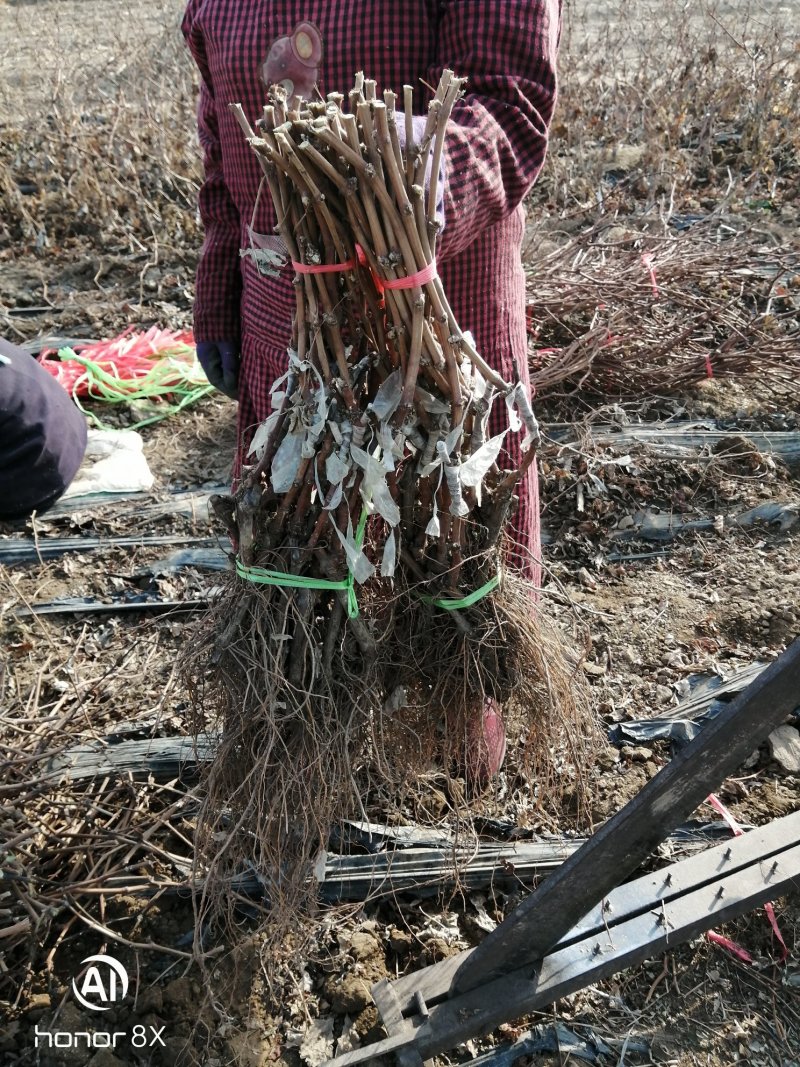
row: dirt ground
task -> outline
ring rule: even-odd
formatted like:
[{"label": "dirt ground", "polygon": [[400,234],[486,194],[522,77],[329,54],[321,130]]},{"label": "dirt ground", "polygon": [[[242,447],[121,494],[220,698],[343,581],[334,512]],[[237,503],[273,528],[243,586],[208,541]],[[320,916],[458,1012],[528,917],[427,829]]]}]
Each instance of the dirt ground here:
[{"label": "dirt ground", "polygon": [[[66,789],[36,785],[60,745],[185,735],[188,700],[175,671],[197,613],[143,611],[22,617],[20,608],[66,596],[205,600],[222,578],[214,572],[153,566],[174,548],[141,544],[0,567],[0,796],[0,1063],[24,1067],[204,1064],[208,1067],[317,1066],[328,1056],[381,1033],[367,990],[376,979],[412,972],[477,942],[520,898],[523,889],[407,894],[327,910],[290,966],[265,974],[256,939],[212,965],[208,986],[190,956],[195,917],[185,888],[195,814],[194,781],[121,775]],[[603,732],[666,712],[689,694],[696,676],[728,676],[748,664],[772,659],[800,632],[800,470],[754,447],[747,435],[770,430],[800,431],[800,396],[756,374],[731,381],[713,379],[672,394],[627,401],[556,390],[540,398],[538,414],[549,433],[540,460],[546,574],[543,607],[580,654],[580,674]],[[167,140],[168,120],[191,129],[192,74],[177,40],[179,0],[153,0],[137,5],[104,0],[7,0],[0,10],[0,328],[9,339],[113,336],[129,325],[190,326],[199,232],[192,207],[198,177],[193,139]],[[565,1027],[584,1041],[583,1056],[605,1065],[797,1067],[800,1062],[800,900],[796,893],[774,904],[790,957],[784,967],[776,963],[776,942],[762,910],[721,930],[753,956],[751,965],[701,938],[560,1001],[552,1008],[438,1060],[460,1064],[535,1025]],[[235,404],[215,396],[141,432],[155,484],[144,501],[63,508],[20,529],[0,526],[0,548],[22,533],[41,546],[50,537],[167,536],[190,541],[218,536],[204,509],[176,515],[169,494],[227,484],[233,456]],[[583,831],[617,811],[670,759],[669,743],[601,747],[595,765],[587,769],[590,809],[579,816],[573,782],[554,806],[518,773],[521,744],[514,738],[497,789],[472,803],[473,818],[504,821],[521,837]],[[564,70],[588,81],[626,77],[663,39],[665,4],[566,6]],[[102,1018],[108,1029],[163,1031],[164,1047],[88,1050],[36,1048],[36,1028],[77,1032],[95,1022],[75,1002],[69,983],[90,952],[117,954],[132,978],[130,998]],[[600,159],[609,149],[599,141],[560,149],[529,206],[531,296],[536,296],[536,257],[594,221],[595,191],[576,159]],[[759,826],[800,806],[799,776],[777,763],[766,744],[717,793],[740,822]],[[666,456],[649,447],[593,443],[592,426],[719,419],[730,436],[712,453]],[[753,188],[728,206],[760,228],[778,257],[797,257],[797,157],[790,169],[774,171],[770,210]],[[458,782],[433,769],[415,796],[369,814],[377,821],[452,827]],[[694,45],[720,29],[752,40],[760,20],[792,18],[793,7],[730,4],[695,16]],[[114,98],[120,134],[112,161],[98,155],[95,182],[69,152],[99,144],[103,100]],[[658,543],[628,536],[640,511],[710,522]],[[675,195],[674,211],[705,211],[719,190],[688,182]],[[741,527],[724,520],[767,502],[783,505],[782,521]],[[653,204],[632,183],[625,225],[631,229]],[[543,1066],[587,1062],[563,1049],[519,1061]],[[580,211],[563,199],[568,174],[591,189]],[[599,72],[590,53],[600,40],[616,68]],[[20,737],[31,760],[25,788],[19,786]],[[21,885],[44,906],[26,916]],[[5,936],[18,920],[31,926],[27,939]],[[136,139],[158,117],[143,154]],[[60,173],[74,213],[66,220]],[[124,426],[134,416],[123,408],[111,417]],[[244,924],[257,916],[251,901],[239,916]],[[707,806],[695,815],[706,823],[716,817]]]}]

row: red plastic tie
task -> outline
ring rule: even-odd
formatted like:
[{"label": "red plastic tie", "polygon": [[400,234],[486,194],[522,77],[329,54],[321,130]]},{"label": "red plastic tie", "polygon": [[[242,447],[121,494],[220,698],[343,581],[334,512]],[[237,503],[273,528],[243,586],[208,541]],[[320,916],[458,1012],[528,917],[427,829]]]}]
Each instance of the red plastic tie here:
[{"label": "red plastic tie", "polygon": [[356,260],[350,259],[342,263],[330,264],[321,264],[317,265],[300,263],[296,261],[292,261],[292,266],[297,273],[310,275],[336,273],[354,269],[356,265]]},{"label": "red plastic tie", "polygon": [[382,295],[385,290],[399,290],[408,289],[423,285],[438,277],[435,260],[414,274],[403,278],[392,280],[383,279],[373,270],[363,249],[360,245],[356,243],[355,248],[359,264],[370,270],[378,294]]},{"label": "red plastic tie", "polygon": [[713,378],[714,374],[710,356],[709,354],[705,354],[705,365],[706,373],[708,378]]},{"label": "red plastic tie", "polygon": [[706,938],[710,943],[715,944],[723,948],[739,959],[743,962],[750,964],[754,962],[752,956],[743,948],[731,940],[719,934],[712,930],[706,931]]},{"label": "red plastic tie", "polygon": [[419,271],[404,278],[400,278],[392,280],[382,280],[383,288],[387,290],[398,290],[409,289],[427,284],[437,277],[436,261],[434,260]]}]

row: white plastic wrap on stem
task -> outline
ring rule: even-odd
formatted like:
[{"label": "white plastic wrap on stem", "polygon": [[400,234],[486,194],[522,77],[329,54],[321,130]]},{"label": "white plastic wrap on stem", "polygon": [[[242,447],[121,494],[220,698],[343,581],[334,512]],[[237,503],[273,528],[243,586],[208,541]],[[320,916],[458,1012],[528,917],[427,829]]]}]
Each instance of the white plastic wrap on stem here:
[{"label": "white plastic wrap on stem", "polygon": [[460,467],[458,463],[453,464],[448,462],[448,453],[444,442],[440,441],[437,445],[437,451],[442,463],[451,500],[449,511],[452,515],[462,518],[467,516],[470,510],[463,497],[460,473]]}]

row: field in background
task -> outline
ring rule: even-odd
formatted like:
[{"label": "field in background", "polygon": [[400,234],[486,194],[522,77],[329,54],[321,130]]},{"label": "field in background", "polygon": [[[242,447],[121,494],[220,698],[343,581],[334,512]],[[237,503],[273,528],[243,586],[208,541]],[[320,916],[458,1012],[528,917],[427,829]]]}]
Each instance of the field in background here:
[{"label": "field in background", "polygon": [[[799,474],[752,448],[747,432],[800,429],[800,193],[797,3],[604,2],[565,5],[560,99],[546,168],[529,201],[527,250],[532,364],[539,377],[541,419],[574,423],[567,445],[549,440],[541,461],[549,607],[581,646],[598,713],[607,724],[671,707],[693,673],[727,671],[772,655],[800,630],[800,571],[797,527],[735,530],[720,520],[764,502],[779,502],[796,518],[800,505]],[[110,336],[131,325],[189,326],[200,232],[194,207],[200,174],[194,126],[195,76],[178,31],[182,0],[0,0],[0,334],[18,342],[43,335]],[[56,715],[62,740],[76,743],[126,730],[132,738],[181,732],[185,700],[174,684],[174,662],[185,640],[184,620],[129,616],[16,620],[10,612],[27,601],[134,587],[162,550],[106,551],[0,571],[0,622],[8,634],[0,675],[3,708],[24,709],[47,755],[48,725]],[[615,1048],[604,1064],[794,1067],[800,1045],[797,950],[800,915],[795,899],[777,910],[794,957],[787,972],[772,966],[769,926],[756,914],[727,931],[759,958],[754,970],[699,941],[558,1004],[553,1012],[581,1034],[597,1033]],[[192,833],[191,814],[177,793],[142,782],[101,794],[110,821],[97,817],[102,787],[74,812],[74,797],[20,796],[0,816],[0,839],[39,818],[34,846],[23,845],[14,862],[30,872],[44,916],[35,936],[5,952],[0,970],[0,1013],[12,1021],[0,1052],[8,1066],[33,1064],[30,1034],[38,1004],[55,1008],[68,999],[68,967],[86,953],[82,907],[129,939],[176,946],[192,925],[191,910],[171,897],[148,908],[121,892],[70,899],[69,924],[54,964],[46,958],[61,928],[44,906],[53,899],[47,876],[91,879],[93,863],[125,885],[110,856],[122,834],[138,848],[135,874],[165,884],[179,877],[146,838],[157,818],[171,827],[153,838],[178,853]],[[240,1003],[212,1047],[219,1064],[299,1066],[291,1035],[334,1004],[339,1027],[345,986],[448,954],[448,930],[475,936],[474,901],[444,901],[402,902],[371,906],[327,931],[301,979],[287,979],[281,1011],[266,1009],[257,974],[243,980]],[[177,419],[142,431],[157,491],[226,481],[232,456],[234,405],[213,397]],[[719,419],[731,434],[718,452],[693,458],[595,444],[591,426],[687,418]],[[170,1065],[197,1018],[197,975],[179,977],[172,958],[130,951],[147,983],[145,1011],[170,1018]],[[761,822],[799,806],[797,778],[780,771],[766,752],[722,793],[742,821]],[[126,510],[37,520],[38,537],[151,533],[208,536],[203,516],[146,520]],[[593,771],[596,823],[630,797],[669,757],[663,745],[608,753]],[[632,542],[642,561],[613,561],[618,535],[645,507],[710,524],[666,546]],[[558,826],[527,811],[513,789],[490,809],[540,830],[572,830],[575,815],[566,807]],[[449,783],[440,775],[401,817],[446,821]],[[153,579],[162,596],[193,595],[203,582],[190,572]],[[17,734],[3,719],[0,746],[15,775],[28,772]],[[91,826],[94,837],[83,858],[58,852],[74,825]],[[376,1019],[350,1005],[357,1035],[368,1035]],[[707,358],[732,378],[703,380]],[[658,302],[642,254],[654,255]]]},{"label": "field in background", "polygon": [[[799,56],[791,33],[792,7],[752,2],[687,5],[642,1],[633,6],[612,1],[596,5],[566,4],[561,63],[561,95],[544,172],[530,198],[526,260],[530,277],[532,344],[547,355],[533,358],[538,394],[579,382],[589,395],[637,394],[627,369],[636,365],[643,391],[667,392],[703,377],[712,351],[716,377],[756,370],[760,377],[797,374],[799,238],[798,127],[795,119]],[[99,334],[115,330],[122,320],[180,325],[188,323],[199,234],[194,206],[200,174],[194,126],[195,75],[178,31],[182,2],[158,0],[139,6],[110,0],[41,1],[0,5],[0,263],[0,327],[14,339],[45,332]],[[648,279],[638,263],[644,252],[670,264],[669,289],[656,315],[643,315]],[[724,244],[724,270],[698,278],[692,261]],[[603,305],[611,346],[595,332],[597,304]],[[747,278],[732,300],[729,282]],[[694,298],[690,309],[674,292]],[[586,289],[588,271],[598,283]]]}]

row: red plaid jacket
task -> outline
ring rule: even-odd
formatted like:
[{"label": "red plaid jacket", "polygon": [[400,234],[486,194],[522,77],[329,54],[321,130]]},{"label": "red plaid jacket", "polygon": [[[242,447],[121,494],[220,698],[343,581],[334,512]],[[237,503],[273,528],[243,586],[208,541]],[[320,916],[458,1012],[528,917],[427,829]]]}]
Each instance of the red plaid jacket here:
[{"label": "red plaid jacket", "polygon": [[[543,163],[556,92],[555,71],[561,0],[288,0],[188,0],[182,30],[202,76],[198,115],[205,170],[199,206],[206,233],[196,280],[195,333],[197,340],[241,339],[242,363],[239,412],[240,443],[244,449],[254,426],[269,414],[269,390],[275,378],[283,373],[294,303],[291,267],[274,278],[260,274],[253,259],[239,253],[248,247],[248,225],[261,235],[272,235],[275,220],[268,194],[256,202],[261,172],[227,104],[240,101],[252,123],[260,117],[266,95],[259,71],[274,39],[291,34],[298,22],[309,20],[320,28],[325,45],[318,82],[321,93],[349,90],[355,71],[362,70],[382,88],[415,87],[414,112],[423,114],[444,66],[468,78],[466,95],[455,107],[446,140],[445,226],[437,255],[438,268],[460,327],[471,330],[481,353],[508,379],[515,363],[527,377],[524,276],[520,256],[524,227],[523,201]],[[534,472],[521,491],[515,531],[522,548],[538,557],[538,502]],[[509,439],[508,463],[518,455],[518,441]],[[504,405],[497,405],[495,433],[502,429]],[[537,568],[529,564],[525,569],[536,578]]]}]

